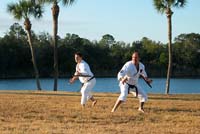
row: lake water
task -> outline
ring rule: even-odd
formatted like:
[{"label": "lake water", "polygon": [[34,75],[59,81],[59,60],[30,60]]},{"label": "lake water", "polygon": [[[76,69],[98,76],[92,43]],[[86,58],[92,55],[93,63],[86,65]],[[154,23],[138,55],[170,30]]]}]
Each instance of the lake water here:
[{"label": "lake water", "polygon": [[[200,94],[200,79],[171,79],[170,88],[170,93],[175,94]],[[0,90],[36,90],[36,84],[35,79],[11,79],[7,80],[0,80]],[[95,86],[93,91],[96,92],[110,92],[115,93],[120,92],[117,79],[115,78],[96,78],[97,82]],[[152,88],[148,87],[148,86],[141,78],[139,81],[140,86],[148,93],[165,93],[165,89],[166,79],[164,78],[153,78]],[[81,84],[78,80],[73,84],[71,85],[68,83],[69,79],[59,79],[58,82],[58,91],[63,91],[78,92],[80,89]],[[45,78],[41,79],[40,79],[42,90],[46,90],[51,91],[53,90],[53,86],[54,80],[52,79]]]}]

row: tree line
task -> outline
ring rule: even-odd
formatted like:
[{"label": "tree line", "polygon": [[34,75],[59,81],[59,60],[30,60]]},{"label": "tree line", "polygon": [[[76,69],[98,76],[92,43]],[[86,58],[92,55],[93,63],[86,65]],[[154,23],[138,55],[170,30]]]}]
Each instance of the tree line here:
[{"label": "tree line", "polygon": [[[142,62],[146,65],[146,69],[150,77],[166,77],[168,61],[168,45],[163,43],[154,41],[144,36],[141,40],[134,41],[131,43],[126,43],[122,41],[116,41],[114,37],[109,34],[103,35],[99,41],[91,41],[87,39],[79,37],[79,35],[75,34],[66,33],[66,35],[62,38],[58,36],[58,68],[60,77],[69,77],[73,74],[75,70],[74,53],[78,51],[84,54],[84,58],[90,65],[92,70],[97,77],[116,77],[117,73],[126,61],[131,60],[131,56],[134,51],[139,51]],[[28,41],[26,34],[22,27],[18,23],[14,23],[4,37],[0,37],[0,78],[25,78],[29,77],[31,78],[35,76],[32,62],[32,58]],[[173,58],[172,77],[200,77],[200,34],[196,33],[189,33],[187,34],[181,34],[177,36],[172,44],[172,54]],[[52,42],[52,36],[48,33],[35,34],[32,30],[32,44],[35,51],[35,56],[40,77],[54,77],[54,52]]]}]

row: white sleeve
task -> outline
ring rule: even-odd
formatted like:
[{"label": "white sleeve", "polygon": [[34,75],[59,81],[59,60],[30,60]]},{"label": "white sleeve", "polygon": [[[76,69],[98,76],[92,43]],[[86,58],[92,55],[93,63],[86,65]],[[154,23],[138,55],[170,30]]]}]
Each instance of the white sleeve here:
[{"label": "white sleeve", "polygon": [[78,73],[78,65],[76,65],[76,69],[74,75],[77,75]]},{"label": "white sleeve", "polygon": [[145,66],[142,64],[141,63],[140,74],[141,75],[144,77],[147,77],[147,74],[145,70]]},{"label": "white sleeve", "polygon": [[127,73],[127,68],[128,68],[126,63],[118,73],[117,78],[119,81],[120,79],[120,78],[124,77]]}]

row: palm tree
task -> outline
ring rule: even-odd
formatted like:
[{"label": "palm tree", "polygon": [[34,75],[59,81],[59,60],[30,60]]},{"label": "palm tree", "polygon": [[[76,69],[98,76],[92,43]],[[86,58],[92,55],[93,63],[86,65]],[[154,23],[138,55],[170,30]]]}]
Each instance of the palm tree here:
[{"label": "palm tree", "polygon": [[36,18],[41,18],[42,16],[43,10],[42,6],[34,4],[30,1],[22,0],[20,0],[19,3],[12,3],[8,4],[7,11],[13,15],[15,19],[20,20],[24,19],[24,26],[27,33],[28,41],[28,42],[30,46],[31,53],[33,65],[34,68],[36,81],[37,87],[38,90],[42,90],[41,89],[39,78],[39,74],[35,58],[35,51],[32,42],[31,27],[31,23],[29,18],[32,16]]},{"label": "palm tree", "polygon": [[54,91],[57,91],[57,84],[59,72],[58,69],[58,57],[57,50],[58,48],[57,43],[58,37],[57,39],[58,23],[59,10],[60,10],[58,3],[62,1],[63,5],[67,5],[65,6],[71,5],[76,1],[74,0],[34,0],[37,1],[40,3],[52,3],[53,5],[51,9],[52,10],[53,22],[53,38],[54,54]]},{"label": "palm tree", "polygon": [[153,0],[154,6],[157,11],[162,14],[165,12],[166,16],[167,16],[168,26],[168,51],[169,55],[168,60],[168,68],[167,75],[166,86],[165,93],[168,94],[169,94],[170,81],[172,66],[172,21],[171,19],[173,14],[172,7],[176,7],[176,8],[180,7],[184,7],[186,3],[186,0]]}]

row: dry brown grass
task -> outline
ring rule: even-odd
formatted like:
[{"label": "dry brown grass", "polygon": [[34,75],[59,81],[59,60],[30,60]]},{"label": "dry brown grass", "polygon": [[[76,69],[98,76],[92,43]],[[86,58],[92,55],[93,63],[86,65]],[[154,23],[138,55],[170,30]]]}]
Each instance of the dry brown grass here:
[{"label": "dry brown grass", "polygon": [[164,95],[149,95],[149,100],[145,106],[146,110],[145,114],[137,112],[138,100],[129,96],[126,104],[122,104],[114,114],[110,112],[119,94],[103,93],[96,93],[95,95],[98,100],[97,104],[93,109],[91,106],[91,102],[88,102],[86,108],[82,109],[80,105],[80,93],[58,92],[52,92],[20,91],[0,91],[0,133],[3,134],[119,134],[128,134],[132,133],[137,134],[198,134],[200,131],[200,95],[172,95],[168,96]]}]

